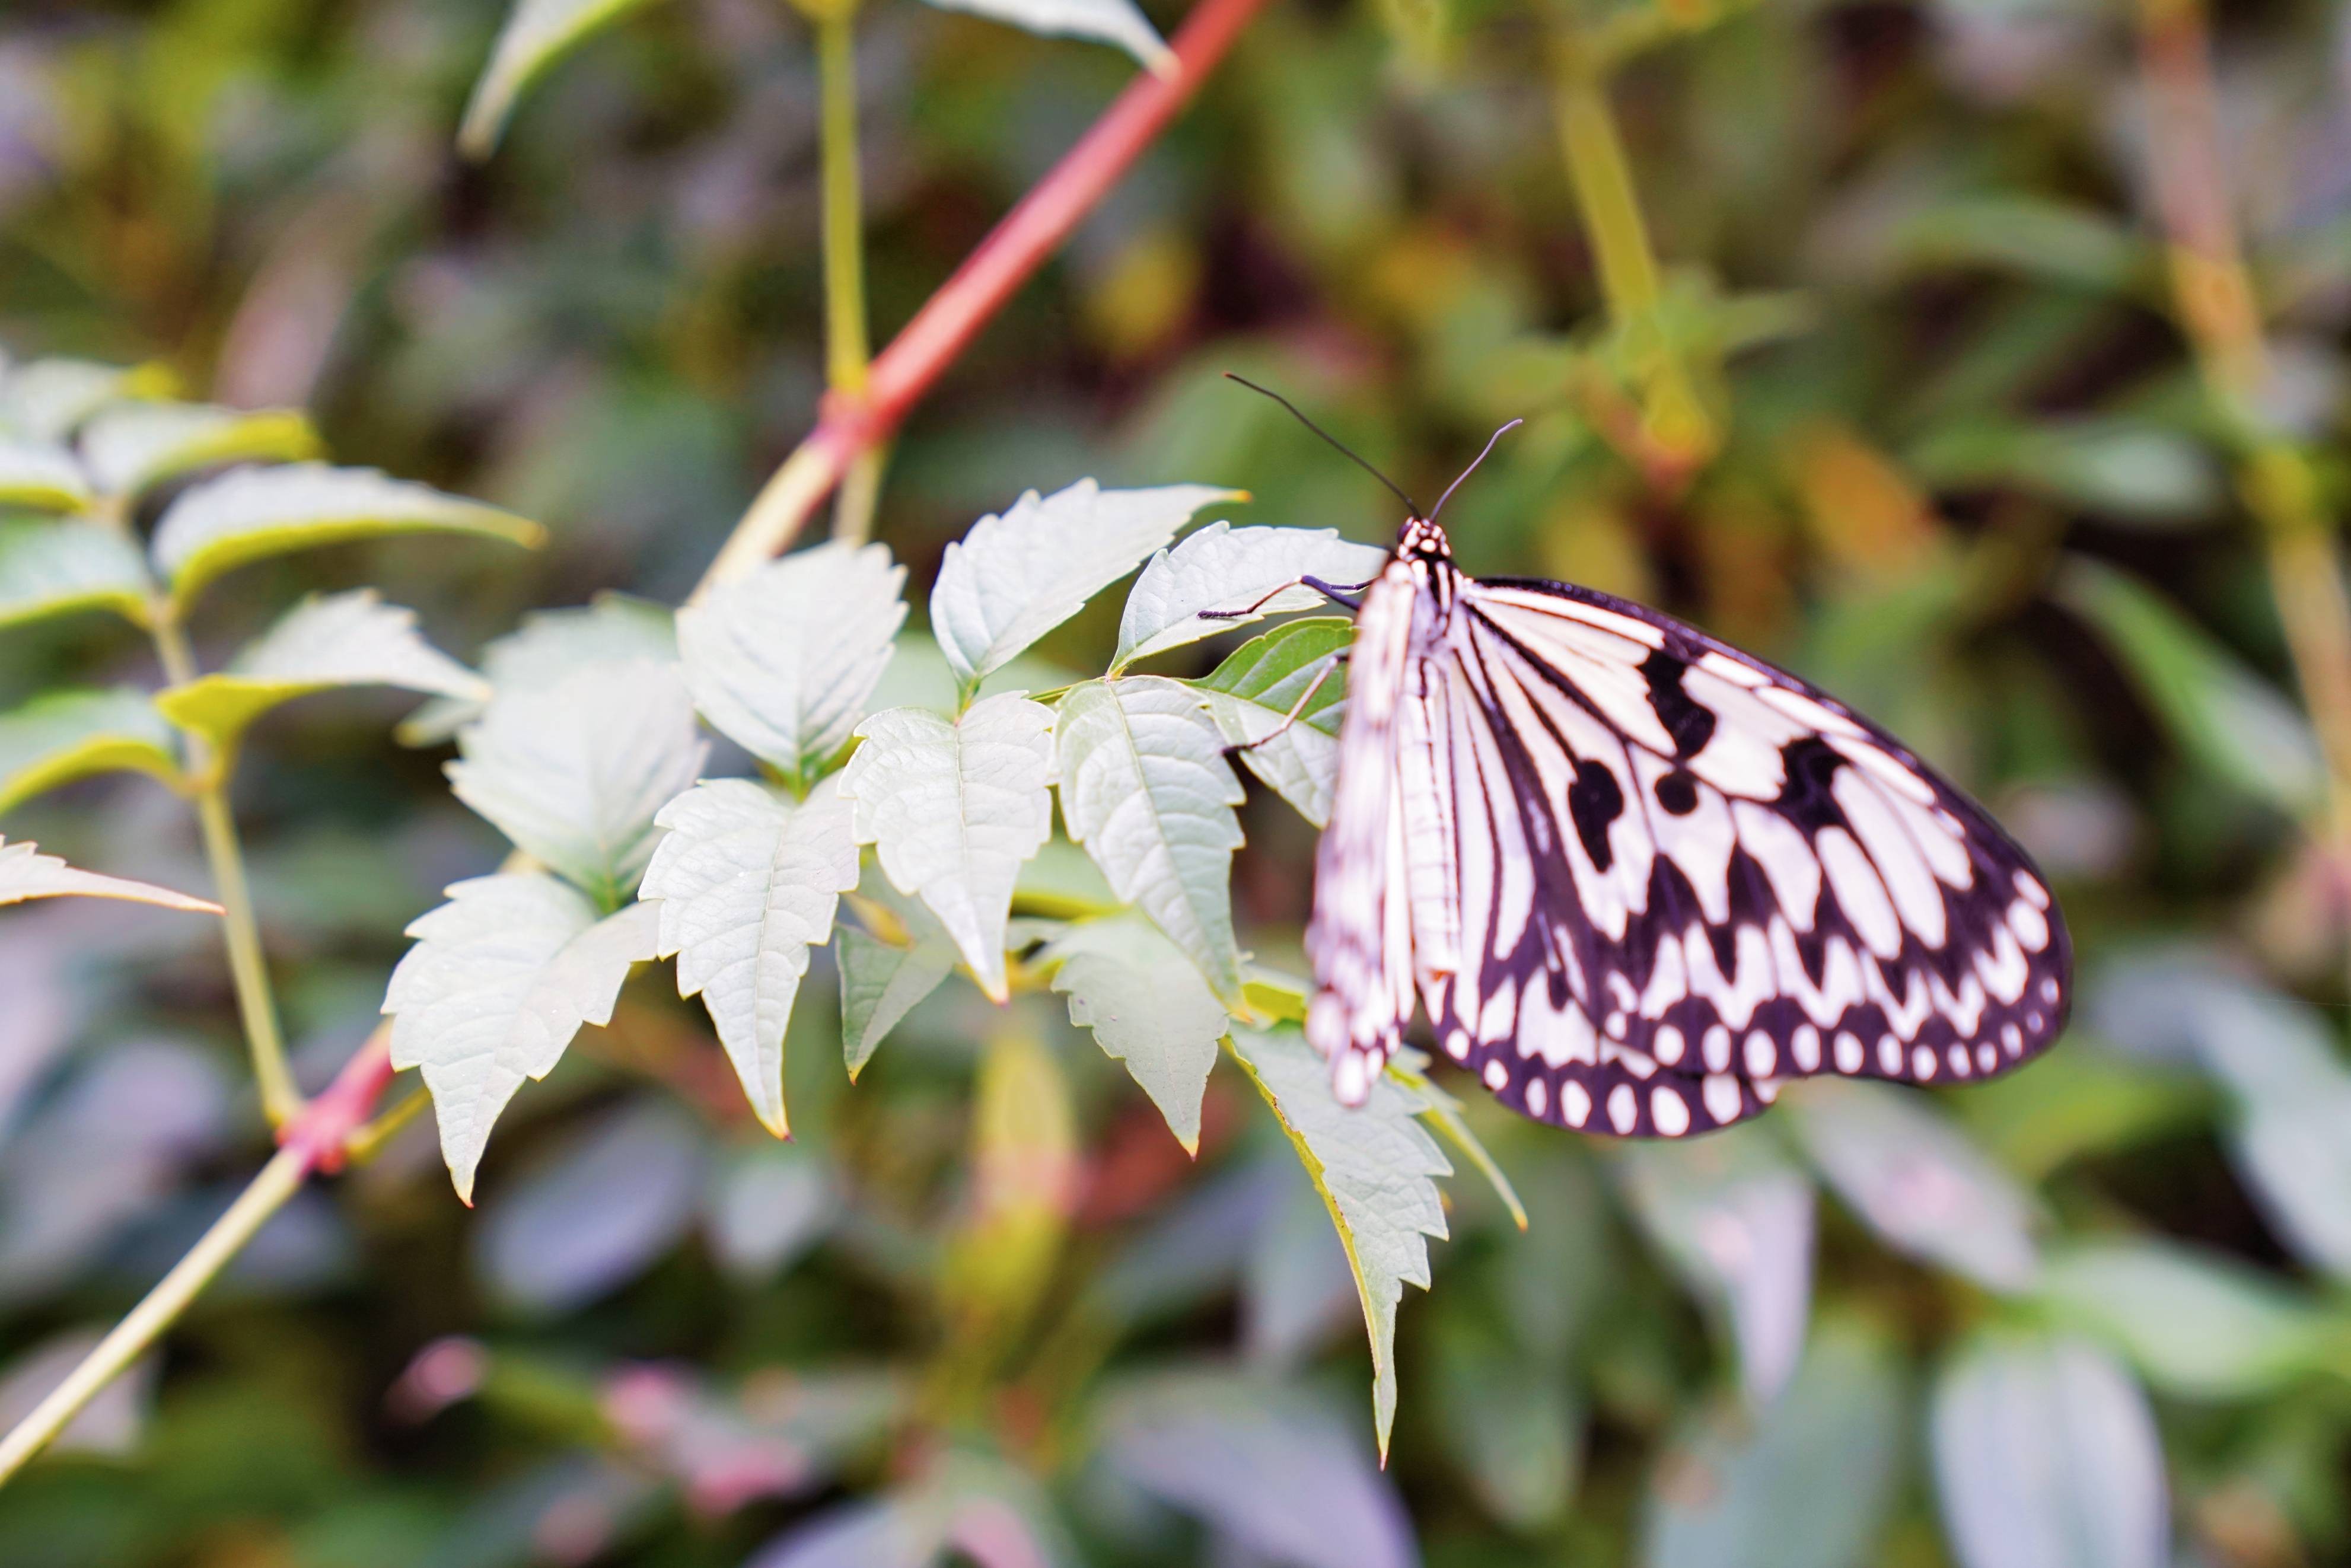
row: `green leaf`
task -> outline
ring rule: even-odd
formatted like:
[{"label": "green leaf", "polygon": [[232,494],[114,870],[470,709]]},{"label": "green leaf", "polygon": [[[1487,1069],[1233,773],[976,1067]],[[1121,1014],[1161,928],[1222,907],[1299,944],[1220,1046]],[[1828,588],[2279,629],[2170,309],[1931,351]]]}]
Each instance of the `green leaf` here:
[{"label": "green leaf", "polygon": [[2030,1285],[2039,1261],[2032,1229],[2034,1213],[2031,1199],[1960,1132],[1912,1092],[1881,1084],[1821,1079],[1792,1085],[1783,1099],[1796,1131],[1813,1163],[1854,1210],[1889,1244],[1907,1255],[1952,1269],[1993,1291],[2013,1292]]},{"label": "green leaf", "polygon": [[416,940],[391,977],[382,1010],[393,1018],[390,1059],[396,1069],[420,1069],[434,1100],[442,1150],[459,1197],[470,1205],[475,1174],[494,1123],[524,1080],[544,1079],[583,1024],[605,1025],[632,965],[656,956],[659,907],[639,902],[600,920],[598,908],[579,892],[541,873],[503,873],[458,883],[446,890],[450,902],[417,919],[404,933]]},{"label": "green leaf", "polygon": [[2179,525],[2210,518],[2224,502],[2220,475],[2201,447],[2183,434],[2141,423],[2101,419],[2012,423],[1984,421],[1945,425],[1907,452],[1909,465],[1930,487],[1943,490],[1995,486],[2012,486],[2081,508],[2147,524]]},{"label": "green leaf", "polygon": [[956,948],[942,934],[919,936],[911,945],[900,946],[843,923],[838,928],[834,958],[840,976],[842,1043],[847,1071],[853,1083],[883,1039],[914,1007],[930,995],[955,967]]},{"label": "green leaf", "polygon": [[446,768],[456,797],[500,829],[520,849],[571,881],[606,909],[628,896],[654,850],[656,812],[694,783],[706,753],[682,680],[674,666],[638,663],[587,668],[550,686],[498,694],[479,721],[459,734],[460,758]]},{"label": "green leaf", "polygon": [[795,806],[747,779],[703,781],[662,808],[654,821],[668,832],[655,850],[639,892],[640,899],[660,901],[660,956],[676,955],[680,997],[700,994],[757,1115],[775,1136],[789,1136],[782,1082],[784,1043],[791,1009],[810,962],[810,949],[830,940],[840,894],[856,887],[860,862],[848,806],[831,779],[820,783],[805,801]]},{"label": "green leaf", "polygon": [[550,66],[587,37],[649,4],[649,0],[516,0],[494,45],[491,59],[475,85],[465,110],[457,138],[458,148],[469,158],[485,159],[494,151],[519,99]]},{"label": "green leaf", "polygon": [[1193,485],[1106,492],[1087,478],[1045,498],[1028,491],[1006,514],[985,517],[959,541],[947,545],[929,602],[930,629],[966,692],[1081,609],[1088,600],[1166,543],[1198,509],[1218,500],[1240,498],[1241,493]]},{"label": "green leaf", "polygon": [[1109,44],[1126,51],[1147,68],[1163,75],[1174,70],[1174,56],[1143,12],[1130,0],[929,0],[940,8],[970,13],[1042,35],[1076,37]]},{"label": "green leaf", "polygon": [[218,904],[147,883],[75,869],[58,857],[39,854],[32,842],[0,843],[0,904],[58,896],[88,896],[143,903],[195,913],[222,915]]},{"label": "green leaf", "polygon": [[1438,1426],[1456,1460],[1456,1469],[1483,1507],[1522,1534],[1540,1532],[1558,1522],[1574,1495],[1582,1465],[1580,1433],[1585,1412],[1564,1369],[1530,1365],[1521,1349],[1468,1317],[1440,1317],[1435,1335],[1434,1395]]},{"label": "green leaf", "polygon": [[1914,266],[1976,265],[2107,293],[2131,292],[2156,277],[2155,250],[2142,236],[2095,208],[2035,196],[2003,194],[1947,199],[1902,222],[1892,241],[1906,261]]},{"label": "green leaf", "polygon": [[1237,1027],[1229,1035],[1233,1052],[1278,1117],[1332,1217],[1356,1281],[1374,1364],[1374,1407],[1379,1448],[1384,1460],[1396,1397],[1394,1344],[1395,1313],[1406,1281],[1426,1290],[1430,1281],[1426,1238],[1448,1235],[1441,1194],[1433,1178],[1452,1174],[1452,1166],[1417,1119],[1422,1103],[1409,1090],[1384,1077],[1373,1084],[1366,1103],[1353,1110],[1341,1104],[1331,1091],[1328,1067],[1295,1028],[1266,1032]]},{"label": "green leaf", "polygon": [[676,616],[677,644],[688,685],[704,718],[796,784],[809,778],[844,746],[892,658],[894,637],[907,612],[900,594],[905,573],[881,544],[855,548],[831,542],[783,557],[718,590],[705,604],[683,608]]},{"label": "green leaf", "polygon": [[153,365],[130,369],[69,358],[48,358],[29,362],[0,376],[0,430],[14,430],[43,443],[62,444],[95,413],[110,403],[124,399],[170,396],[174,389],[171,374]]},{"label": "green leaf", "polygon": [[2325,765],[2304,716],[2281,695],[2168,601],[2134,579],[2086,558],[2074,557],[2057,573],[2055,596],[2100,631],[2183,749],[2216,776],[2293,814],[2315,810],[2324,794]]},{"label": "green leaf", "polygon": [[1079,674],[1032,653],[1018,656],[996,669],[967,694],[959,690],[958,678],[937,643],[925,632],[910,629],[897,637],[893,656],[865,702],[866,716],[901,706],[924,707],[952,716],[960,711],[965,695],[975,700],[1009,693],[1050,692],[1062,689],[1082,678]]},{"label": "green leaf", "polygon": [[[608,591],[583,607],[527,613],[517,630],[484,646],[482,674],[495,692],[517,692],[551,686],[588,667],[645,662],[668,663],[677,656],[672,612],[666,606]],[[420,706],[398,727],[395,737],[407,746],[427,746],[447,740],[483,712],[487,699],[441,698]]]},{"label": "green leaf", "polygon": [[1084,846],[1122,901],[1140,906],[1195,964],[1220,999],[1235,1005],[1240,997],[1239,960],[1230,911],[1228,867],[1243,838],[1233,809],[1244,796],[1196,695],[1182,683],[1152,675],[1081,685],[1063,699],[1056,727],[1062,817],[1071,838]]},{"label": "green leaf", "polygon": [[2069,1338],[2001,1335],[1981,1338],[1955,1358],[1938,1379],[1930,1429],[1941,1515],[1961,1568],[2163,1568],[2169,1561],[2170,1516],[2160,1440],[2147,1397],[2120,1365],[2095,1345]]},{"label": "green leaf", "polygon": [[474,535],[535,548],[545,537],[539,526],[503,511],[370,470],[304,463],[235,470],[187,489],[162,513],[151,547],[156,568],[169,583],[175,601],[183,604],[223,572],[271,555],[399,534],[427,532]]},{"label": "green leaf", "polygon": [[2345,1326],[2268,1277],[2236,1262],[2173,1243],[2150,1240],[2089,1241],[2046,1257],[2036,1296],[2054,1316],[2115,1345],[2158,1388],[2188,1398],[2223,1399],[2263,1396],[2296,1385],[2320,1370],[2346,1370]]},{"label": "green leaf", "polygon": [[0,811],[36,795],[94,773],[121,770],[145,772],[176,788],[182,780],[173,735],[146,694],[131,686],[106,689],[77,689],[52,693],[0,716]]},{"label": "green leaf", "polygon": [[[1275,615],[1323,607],[1329,601],[1318,590],[1294,585],[1306,575],[1334,585],[1361,584],[1376,576],[1385,564],[1388,550],[1343,540],[1334,530],[1249,526],[1237,529],[1219,520],[1158,552],[1145,567],[1125,601],[1113,668]],[[1202,613],[1209,612],[1250,612],[1235,619],[1202,620]]]},{"label": "green leaf", "polygon": [[205,734],[223,746],[234,742],[255,719],[282,703],[312,693],[338,687],[389,686],[461,698],[486,697],[489,687],[482,679],[430,646],[416,631],[414,612],[382,602],[373,589],[303,600],[221,671],[159,694],[155,705],[174,725]]},{"label": "green leaf", "polygon": [[1781,1395],[1795,1370],[1804,1343],[1812,1291],[1814,1221],[1814,1192],[1804,1173],[1783,1157],[1767,1130],[1750,1125],[1715,1134],[1700,1142],[1637,1144],[1626,1148],[1618,1165],[1635,1215],[1674,1268],[1724,1325],[1738,1350],[1741,1381],[1751,1403],[1761,1408]]},{"label": "green leaf", "polygon": [[1902,1388],[1896,1359],[1879,1334],[1851,1325],[1826,1329],[1815,1338],[1785,1393],[1758,1412],[1722,1401],[1681,1434],[1654,1472],[1641,1559],[1646,1568],[1859,1568],[1883,1560],[1873,1552],[1901,1478],[1905,1450]]},{"label": "green leaf", "polygon": [[68,513],[83,511],[92,497],[88,479],[71,454],[63,449],[26,440],[0,436],[0,507]]},{"label": "green leaf", "polygon": [[980,699],[955,721],[919,708],[894,708],[867,718],[855,731],[862,742],[842,774],[842,789],[853,800],[857,841],[874,843],[883,870],[900,893],[921,897],[941,922],[987,994],[1001,1003],[1008,996],[1004,947],[1012,893],[1021,863],[1032,857],[1050,834],[1051,711],[1017,694]]},{"label": "green leaf", "polygon": [[238,461],[293,462],[322,456],[323,444],[306,415],[292,410],[245,411],[206,404],[143,402],[117,403],[93,415],[81,433],[78,448],[100,492],[133,498],[162,482],[202,467]]},{"label": "green leaf", "polygon": [[[1337,742],[1346,684],[1343,670],[1322,674],[1353,640],[1353,622],[1340,618],[1313,618],[1289,622],[1242,645],[1205,679],[1194,683],[1222,735],[1249,769],[1318,828],[1327,823],[1337,764]],[[1319,677],[1322,682],[1291,722],[1291,711]]]},{"label": "green leaf", "polygon": [[1226,1010],[1186,956],[1150,924],[1131,915],[1078,923],[1064,929],[1038,959],[1054,967],[1051,988],[1068,996],[1071,1023],[1090,1029],[1106,1054],[1120,1060],[1160,1111],[1186,1154],[1197,1155],[1202,1098],[1221,1042],[1229,1026]]},{"label": "green leaf", "polygon": [[20,624],[90,609],[110,609],[135,622],[143,622],[152,588],[141,551],[125,536],[109,526],[81,521],[0,523],[0,626]]}]

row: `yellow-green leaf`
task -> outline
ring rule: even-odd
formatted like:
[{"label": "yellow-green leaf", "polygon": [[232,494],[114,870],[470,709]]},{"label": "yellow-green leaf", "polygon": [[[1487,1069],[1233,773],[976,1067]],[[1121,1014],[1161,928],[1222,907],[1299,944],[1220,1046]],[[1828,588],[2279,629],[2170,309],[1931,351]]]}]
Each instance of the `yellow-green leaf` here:
[{"label": "yellow-green leaf", "polygon": [[110,609],[134,621],[143,620],[151,588],[141,554],[127,537],[113,528],[88,520],[0,524],[0,626],[19,624],[91,609]]},{"label": "yellow-green leaf", "polygon": [[182,777],[170,730],[148,697],[133,687],[69,690],[49,695],[0,716],[0,811],[31,797],[88,775],[112,770],[142,771],[176,786]]},{"label": "yellow-green leaf", "polygon": [[89,418],[78,443],[88,470],[102,493],[133,497],[172,477],[215,465],[237,461],[293,462],[322,456],[323,445],[306,414],[291,410],[245,411],[207,404],[138,402],[111,404]]}]

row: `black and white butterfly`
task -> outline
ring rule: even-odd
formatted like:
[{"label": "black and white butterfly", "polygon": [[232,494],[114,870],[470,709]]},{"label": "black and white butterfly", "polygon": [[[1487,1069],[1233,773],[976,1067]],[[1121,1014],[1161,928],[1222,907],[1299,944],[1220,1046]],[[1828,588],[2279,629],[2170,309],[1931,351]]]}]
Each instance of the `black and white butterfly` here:
[{"label": "black and white butterfly", "polygon": [[1321,845],[1308,946],[1317,984],[1305,1026],[1343,1102],[1359,1103],[1398,1049],[1418,997],[1442,1051],[1514,1109],[1538,1120],[1614,1135],[1676,1137],[1717,1129],[1760,1113],[1789,1079],[1827,1073],[1938,1083],[1986,1079],[2034,1056],[2062,1031],[2070,1002],[2070,941],[2043,878],[1989,815],[1889,736],[1806,683],[1658,612],[1583,587],[1535,580],[1474,580],[1457,569],[1444,530],[1416,514],[1360,600],[1332,807]]}]

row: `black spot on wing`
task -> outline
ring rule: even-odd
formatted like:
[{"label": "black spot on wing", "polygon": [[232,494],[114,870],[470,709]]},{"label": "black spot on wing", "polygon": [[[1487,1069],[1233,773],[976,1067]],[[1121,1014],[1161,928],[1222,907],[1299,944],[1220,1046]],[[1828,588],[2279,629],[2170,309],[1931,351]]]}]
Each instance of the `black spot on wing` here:
[{"label": "black spot on wing", "polygon": [[1603,873],[1610,869],[1613,858],[1607,830],[1622,813],[1626,800],[1613,771],[1598,761],[1586,758],[1576,761],[1576,778],[1568,789],[1568,805],[1577,834],[1594,867]]},{"label": "black spot on wing", "polygon": [[1688,758],[1702,750],[1713,733],[1719,718],[1715,712],[1692,699],[1684,687],[1683,677],[1687,663],[1661,649],[1651,652],[1639,667],[1647,683],[1649,700],[1659,720],[1673,739],[1677,757]]},{"label": "black spot on wing", "polygon": [[1655,784],[1655,794],[1661,808],[1674,816],[1686,816],[1695,810],[1699,799],[1694,776],[1685,769],[1678,768],[1659,777]]},{"label": "black spot on wing", "polygon": [[1782,750],[1784,781],[1782,793],[1772,808],[1812,835],[1828,827],[1844,825],[1845,819],[1831,790],[1836,768],[1847,765],[1844,758],[1818,736],[1805,735],[1789,742]]}]

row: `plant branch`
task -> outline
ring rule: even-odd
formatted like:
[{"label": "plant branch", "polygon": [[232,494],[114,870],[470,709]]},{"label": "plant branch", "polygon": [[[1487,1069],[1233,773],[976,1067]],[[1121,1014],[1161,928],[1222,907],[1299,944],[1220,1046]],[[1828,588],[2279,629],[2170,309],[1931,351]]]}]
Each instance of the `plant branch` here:
[{"label": "plant branch", "polygon": [[[224,915],[224,934],[235,991],[263,1110],[273,1128],[286,1127],[301,1112],[303,1101],[288,1065],[240,845],[227,793],[233,758],[195,731],[183,731],[195,807],[209,867]],[[153,641],[166,677],[173,685],[185,685],[198,675],[193,655],[174,611],[163,605],[150,617]]]},{"label": "plant branch", "polygon": [[2152,162],[2177,320],[2195,356],[2207,395],[2237,450],[2239,491],[2262,528],[2272,590],[2303,696],[2327,765],[2330,838],[2341,876],[2351,862],[2351,606],[2333,531],[2320,507],[2318,481],[2305,453],[2262,411],[2272,371],[2258,300],[2244,260],[2220,151],[2206,15],[2201,0],[2140,0],[2140,63],[2146,84]]},{"label": "plant branch", "polygon": [[1027,193],[872,363],[862,397],[829,396],[817,426],[770,478],[707,570],[694,597],[749,570],[784,549],[858,456],[883,444],[970,341],[1106,194],[1194,93],[1266,0],[1202,0],[1172,41],[1172,62],[1166,72],[1140,75],[1047,176]]},{"label": "plant branch", "polygon": [[[864,396],[870,366],[868,310],[865,298],[861,175],[858,145],[858,93],[854,53],[854,2],[841,0],[816,15],[821,114],[822,231],[827,314],[828,385],[833,395],[853,399]],[[851,543],[861,543],[871,534],[887,452],[877,443],[852,456],[837,495],[834,536]]]},{"label": "plant branch", "polygon": [[99,1392],[145,1354],[204,1289],[316,1171],[340,1168],[367,1113],[390,1078],[389,1028],[380,1026],[324,1092],[309,1103],[287,1130],[281,1148],[224,1214],[156,1285],[34,1410],[0,1439],[0,1485],[50,1443]]}]

